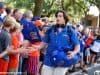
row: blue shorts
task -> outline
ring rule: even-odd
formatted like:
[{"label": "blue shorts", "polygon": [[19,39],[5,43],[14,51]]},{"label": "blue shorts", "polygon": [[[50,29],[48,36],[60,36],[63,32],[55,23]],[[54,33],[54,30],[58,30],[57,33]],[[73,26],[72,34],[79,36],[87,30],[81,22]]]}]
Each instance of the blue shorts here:
[{"label": "blue shorts", "polygon": [[85,56],[90,56],[90,50],[89,49],[87,50],[86,48],[85,52]]}]

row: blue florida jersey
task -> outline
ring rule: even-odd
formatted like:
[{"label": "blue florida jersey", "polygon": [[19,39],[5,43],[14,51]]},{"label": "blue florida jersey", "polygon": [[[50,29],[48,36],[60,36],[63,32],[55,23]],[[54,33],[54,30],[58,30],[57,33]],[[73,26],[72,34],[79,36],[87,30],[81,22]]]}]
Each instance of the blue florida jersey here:
[{"label": "blue florida jersey", "polygon": [[[65,50],[70,49],[72,49],[71,43],[72,42],[73,44],[73,46],[79,45],[79,41],[77,35],[78,34],[74,31],[75,30],[71,28],[71,34],[70,32],[71,36],[71,38],[69,35],[67,31],[67,25],[64,29],[63,27],[63,30],[59,33],[56,34],[55,30],[51,29],[51,31],[47,30],[47,31],[43,40],[44,42],[48,43],[47,49],[46,50],[46,54],[44,62],[45,65],[50,66],[56,66],[52,63],[51,59],[52,61],[52,53],[55,51],[53,50],[57,51],[55,50],[67,49]],[[65,67],[67,66],[69,65],[65,65]],[[71,42],[70,41],[71,39]]]},{"label": "blue florida jersey", "polygon": [[39,29],[34,25],[32,21],[27,21],[26,19],[22,18],[20,22],[23,26],[23,28],[22,32],[24,36],[25,41],[26,40],[28,40],[32,43],[39,42],[41,41],[41,37],[39,33]]}]

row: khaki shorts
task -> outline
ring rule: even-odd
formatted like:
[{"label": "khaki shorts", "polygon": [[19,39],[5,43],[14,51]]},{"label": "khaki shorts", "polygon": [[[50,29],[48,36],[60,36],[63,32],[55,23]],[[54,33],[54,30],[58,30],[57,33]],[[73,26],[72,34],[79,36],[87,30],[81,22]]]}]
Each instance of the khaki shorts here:
[{"label": "khaki shorts", "polygon": [[68,69],[69,68],[61,67],[56,67],[56,68],[44,65],[43,65],[41,73],[41,75],[65,75]]}]

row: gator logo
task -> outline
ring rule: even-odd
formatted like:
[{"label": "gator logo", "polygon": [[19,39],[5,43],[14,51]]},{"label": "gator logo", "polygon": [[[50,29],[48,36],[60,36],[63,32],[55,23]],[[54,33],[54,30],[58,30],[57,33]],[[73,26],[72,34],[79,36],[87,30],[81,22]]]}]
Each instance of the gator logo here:
[{"label": "gator logo", "polygon": [[38,39],[38,37],[36,32],[30,32],[30,37],[33,39]]}]

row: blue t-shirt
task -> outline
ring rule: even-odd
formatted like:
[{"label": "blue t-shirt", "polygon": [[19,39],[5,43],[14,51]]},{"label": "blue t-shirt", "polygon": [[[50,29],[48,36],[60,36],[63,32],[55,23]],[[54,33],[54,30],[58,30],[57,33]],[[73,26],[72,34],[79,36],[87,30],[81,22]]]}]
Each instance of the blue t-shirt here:
[{"label": "blue t-shirt", "polygon": [[0,22],[3,22],[3,20],[0,16]]},{"label": "blue t-shirt", "polygon": [[34,25],[32,21],[27,21],[26,19],[22,18],[20,22],[23,26],[23,28],[22,32],[24,36],[24,39],[28,40],[32,43],[39,42],[41,41],[41,37],[39,33],[39,29]]},{"label": "blue t-shirt", "polygon": [[[55,29],[54,31],[53,28],[50,32],[50,30],[47,31],[45,36],[43,40],[44,42],[48,43],[48,46],[46,50],[47,51],[46,54],[44,62],[45,65],[50,66],[56,66],[51,62],[52,58],[51,56],[53,51],[61,48],[68,49],[66,48],[71,49],[72,49],[72,48],[71,42],[73,43],[74,46],[79,45],[79,41],[77,35],[78,34],[74,31],[75,30],[71,28],[71,34],[70,32],[71,36],[72,37],[69,36],[67,30],[67,25],[61,32],[56,35]],[[70,38],[71,40],[71,41],[70,43]]]}]

